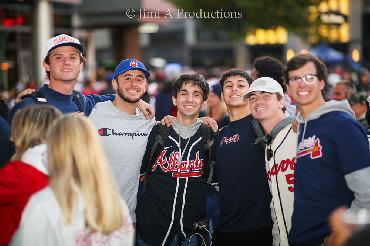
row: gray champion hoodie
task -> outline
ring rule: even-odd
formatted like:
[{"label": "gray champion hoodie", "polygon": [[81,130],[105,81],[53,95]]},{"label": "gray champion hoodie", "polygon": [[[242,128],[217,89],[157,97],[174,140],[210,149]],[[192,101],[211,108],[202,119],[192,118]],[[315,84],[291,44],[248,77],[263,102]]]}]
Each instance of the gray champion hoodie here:
[{"label": "gray champion hoodie", "polygon": [[106,101],[97,104],[93,109],[89,117],[95,126],[99,134],[113,174],[118,185],[120,194],[122,198],[126,203],[129,209],[133,222],[137,222],[135,212],[137,200],[137,194],[139,183],[139,176],[143,155],[144,155],[149,135],[155,123],[154,119],[146,120],[141,111],[137,110],[136,115],[130,115],[121,111],[110,101]]}]

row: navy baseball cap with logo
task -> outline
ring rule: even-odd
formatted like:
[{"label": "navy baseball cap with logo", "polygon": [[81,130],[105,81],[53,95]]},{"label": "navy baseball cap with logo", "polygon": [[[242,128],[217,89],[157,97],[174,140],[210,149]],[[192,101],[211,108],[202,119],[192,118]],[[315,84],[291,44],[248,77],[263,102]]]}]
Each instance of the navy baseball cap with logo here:
[{"label": "navy baseball cap with logo", "polygon": [[113,76],[113,78],[115,78],[119,75],[126,72],[126,71],[133,70],[138,70],[144,73],[147,79],[148,78],[150,77],[150,73],[149,72],[146,68],[144,64],[140,61],[134,58],[129,58],[131,59],[126,59],[121,61],[120,63],[115,69]]}]

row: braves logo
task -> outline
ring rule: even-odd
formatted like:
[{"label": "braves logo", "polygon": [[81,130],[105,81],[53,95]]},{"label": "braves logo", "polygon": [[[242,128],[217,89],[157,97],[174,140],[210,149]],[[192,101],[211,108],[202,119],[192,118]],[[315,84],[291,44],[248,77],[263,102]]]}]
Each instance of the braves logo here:
[{"label": "braves logo", "polygon": [[298,148],[297,158],[302,157],[306,155],[310,155],[310,159],[314,159],[322,157],[322,147],[320,143],[320,139],[318,138],[314,135],[314,136],[307,138],[309,139],[304,139],[299,143]]},{"label": "braves logo", "polygon": [[136,60],[132,60],[130,63],[130,67],[138,67],[138,61]]},{"label": "braves logo", "polygon": [[228,137],[223,137],[220,143],[220,146],[224,144],[227,144],[234,143],[238,142],[240,138],[239,135],[240,134],[235,134],[234,136]]}]

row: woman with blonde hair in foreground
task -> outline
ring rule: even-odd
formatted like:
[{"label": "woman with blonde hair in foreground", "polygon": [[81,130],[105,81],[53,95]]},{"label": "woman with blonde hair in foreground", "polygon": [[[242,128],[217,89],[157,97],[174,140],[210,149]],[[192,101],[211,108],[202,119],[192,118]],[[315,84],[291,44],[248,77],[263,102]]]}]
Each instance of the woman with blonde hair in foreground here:
[{"label": "woman with blonde hair in foreground", "polygon": [[49,132],[47,138],[48,149],[49,183],[48,187],[32,196],[24,211],[19,229],[13,238],[12,245],[133,245],[134,237],[134,231],[127,207],[120,198],[116,185],[108,167],[102,148],[94,128],[87,118],[73,115],[69,115],[56,122]]},{"label": "woman with blonde hair in foreground", "polygon": [[15,146],[15,152],[11,160],[0,169],[0,246],[8,245],[20,222],[22,212],[32,194],[33,194],[44,188],[48,185],[48,175],[46,159],[46,132],[50,127],[58,118],[62,117],[62,113],[54,107],[47,105],[41,105],[24,108],[18,111],[15,115],[12,122],[11,138]]}]

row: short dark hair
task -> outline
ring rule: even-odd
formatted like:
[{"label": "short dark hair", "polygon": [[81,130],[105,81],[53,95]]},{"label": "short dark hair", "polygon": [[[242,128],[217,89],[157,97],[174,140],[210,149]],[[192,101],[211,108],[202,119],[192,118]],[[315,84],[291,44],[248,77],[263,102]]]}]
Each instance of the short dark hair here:
[{"label": "short dark hair", "polygon": [[289,72],[300,68],[307,64],[308,62],[312,62],[314,64],[317,71],[317,76],[319,80],[324,80],[325,84],[327,84],[327,68],[326,66],[320,59],[313,55],[309,53],[300,53],[302,54],[298,54],[293,57],[287,62],[286,67],[284,71],[284,73],[287,84],[289,84]]},{"label": "short dark hair", "polygon": [[222,92],[226,80],[230,77],[235,76],[239,76],[246,79],[249,85],[251,84],[253,80],[252,79],[247,72],[239,69],[234,69],[227,71],[224,74],[223,72],[220,82]]},{"label": "short dark hair", "polygon": [[206,101],[208,97],[209,91],[209,86],[207,82],[202,75],[198,74],[181,74],[173,83],[173,95],[176,99],[177,98],[177,94],[181,89],[184,84],[186,84],[190,83],[195,86],[199,86],[201,89],[203,93],[203,101]]},{"label": "short dark hair", "polygon": [[268,56],[263,56],[255,59],[253,63],[253,66],[257,72],[257,76],[258,78],[263,77],[268,77],[272,78],[278,82],[282,87],[284,92],[286,91],[286,85],[284,82],[283,75],[284,65],[278,60],[272,57]]}]

